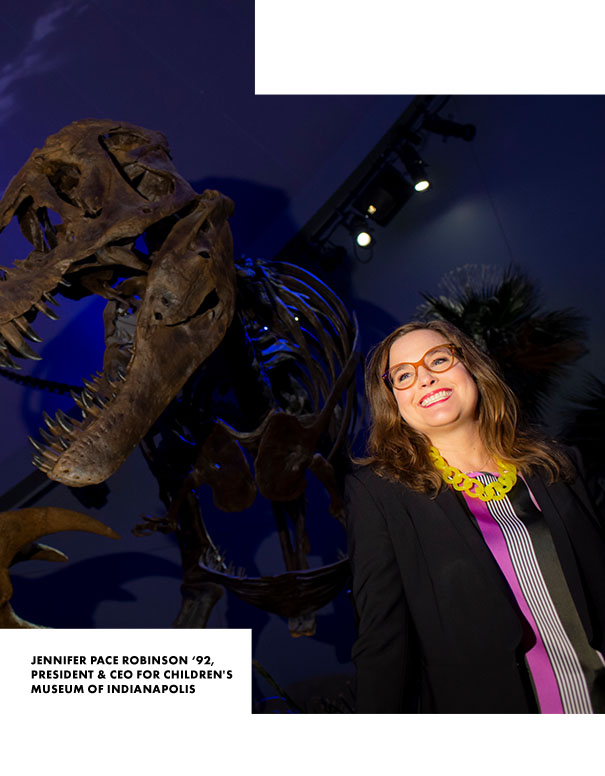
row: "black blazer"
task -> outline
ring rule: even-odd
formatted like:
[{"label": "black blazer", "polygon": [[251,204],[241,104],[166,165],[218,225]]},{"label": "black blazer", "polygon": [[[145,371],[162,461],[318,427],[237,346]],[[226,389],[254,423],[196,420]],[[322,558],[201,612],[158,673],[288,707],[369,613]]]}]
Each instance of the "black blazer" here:
[{"label": "black blazer", "polygon": [[[516,713],[536,710],[526,671],[521,668],[523,628],[512,593],[479,530],[451,490],[443,487],[436,499],[417,493],[364,467],[347,476],[345,491],[349,548],[353,572],[353,595],[359,619],[359,635],[351,653],[357,669],[357,713]],[[560,482],[547,486],[539,476],[526,478],[551,531],[565,577],[592,647],[605,652],[605,537],[579,476],[571,485]]]}]

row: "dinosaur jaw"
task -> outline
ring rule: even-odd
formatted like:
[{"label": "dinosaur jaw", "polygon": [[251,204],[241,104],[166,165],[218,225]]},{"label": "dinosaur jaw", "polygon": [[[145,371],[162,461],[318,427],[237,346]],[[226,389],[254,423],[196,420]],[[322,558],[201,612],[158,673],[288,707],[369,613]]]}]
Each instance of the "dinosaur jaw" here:
[{"label": "dinosaur jaw", "polygon": [[58,412],[55,420],[45,417],[49,432],[42,432],[44,443],[31,440],[38,453],[32,461],[50,478],[67,485],[76,487],[100,483],[113,474],[130,454],[196,369],[220,344],[233,317],[235,304],[235,269],[233,264],[231,235],[227,220],[233,208],[231,201],[216,192],[206,192],[191,203],[190,212],[181,215],[154,256],[146,278],[130,278],[114,288],[120,299],[128,299],[128,303],[110,301],[104,315],[106,331],[106,349],[103,372],[86,382],[81,394],[71,394],[83,413],[81,422]]},{"label": "dinosaur jaw", "polygon": [[81,487],[103,482],[117,470],[138,444],[164,409],[176,396],[191,375],[216,347],[223,337],[231,321],[234,304],[219,299],[215,307],[205,310],[178,327],[159,326],[152,336],[136,336],[134,347],[121,349],[119,355],[132,352],[130,362],[123,367],[118,365],[112,375],[107,371],[88,383],[80,397],[74,397],[82,412],[82,421],[76,421],[59,412],[55,420],[45,417],[50,433],[45,434],[46,444],[34,443],[40,455],[34,456],[34,463],[51,479],[71,487]]}]

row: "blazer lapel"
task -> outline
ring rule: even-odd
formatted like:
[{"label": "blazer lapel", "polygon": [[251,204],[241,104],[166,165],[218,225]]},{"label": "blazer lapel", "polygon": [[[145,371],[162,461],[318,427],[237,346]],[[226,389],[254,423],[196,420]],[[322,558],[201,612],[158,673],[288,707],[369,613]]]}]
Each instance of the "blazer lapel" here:
[{"label": "blazer lapel", "polygon": [[569,515],[565,512],[574,506],[564,501],[563,511],[559,507],[562,502],[551,497],[551,493],[538,476],[531,476],[526,478],[529,487],[541,508],[542,514],[549,528],[567,584],[589,639],[593,636],[591,621],[575,557],[574,551],[566,525]]}]

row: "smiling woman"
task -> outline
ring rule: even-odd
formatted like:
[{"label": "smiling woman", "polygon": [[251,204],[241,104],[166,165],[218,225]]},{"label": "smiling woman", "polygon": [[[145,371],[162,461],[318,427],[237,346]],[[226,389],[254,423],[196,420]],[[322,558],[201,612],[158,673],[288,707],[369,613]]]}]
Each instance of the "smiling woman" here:
[{"label": "smiling woman", "polygon": [[359,635],[352,651],[357,670],[357,711],[380,713],[602,713],[605,709],[605,664],[599,651],[605,648],[605,539],[582,482],[574,454],[522,426],[516,397],[500,377],[496,366],[469,338],[450,324],[437,321],[402,325],[376,347],[367,365],[366,384],[372,418],[366,457],[346,481],[347,523]]}]

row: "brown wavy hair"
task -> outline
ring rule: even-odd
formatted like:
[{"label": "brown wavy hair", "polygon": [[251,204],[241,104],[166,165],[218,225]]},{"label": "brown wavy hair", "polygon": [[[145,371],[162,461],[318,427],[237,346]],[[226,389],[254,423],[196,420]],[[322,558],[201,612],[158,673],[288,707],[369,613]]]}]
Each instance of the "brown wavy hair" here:
[{"label": "brown wavy hair", "polygon": [[368,358],[365,376],[371,418],[366,457],[355,462],[369,465],[381,476],[402,482],[413,490],[436,496],[443,484],[441,477],[430,460],[428,452],[431,444],[428,436],[412,428],[402,420],[392,389],[386,385],[382,377],[388,368],[390,348],[400,337],[417,330],[431,330],[440,333],[446,342],[455,345],[459,359],[465,366],[477,385],[479,396],[479,432],[487,452],[493,457],[514,463],[520,473],[530,474],[540,469],[549,483],[559,479],[570,479],[573,469],[566,454],[553,440],[548,440],[525,426],[520,419],[520,410],[517,398],[502,378],[495,362],[477,347],[473,341],[456,327],[444,321],[413,321],[396,329],[374,348]]}]

